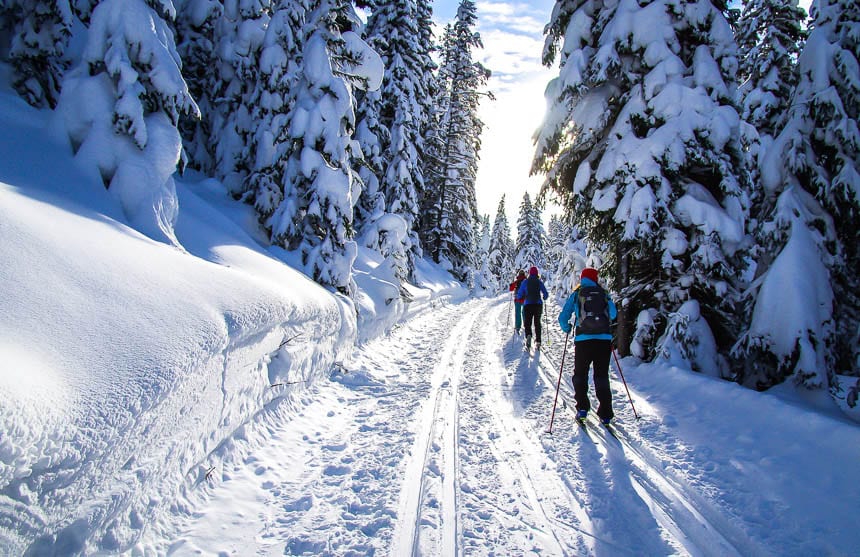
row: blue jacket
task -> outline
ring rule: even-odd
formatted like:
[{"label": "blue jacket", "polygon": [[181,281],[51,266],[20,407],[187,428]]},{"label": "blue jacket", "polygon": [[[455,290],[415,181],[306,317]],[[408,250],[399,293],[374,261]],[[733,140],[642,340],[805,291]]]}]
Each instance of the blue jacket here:
[{"label": "blue jacket", "polygon": [[[566,302],[559,317],[559,322],[562,329],[565,333],[570,333],[579,318],[579,305],[578,301],[579,287],[576,288]],[[582,334],[574,336],[574,341],[593,340],[612,340],[612,333],[604,334]],[[607,294],[607,300],[610,320],[615,320],[617,317],[617,308],[610,296]],[[595,286],[598,284],[587,278],[582,278],[580,286]]]},{"label": "blue jacket", "polygon": [[516,298],[523,299],[523,305],[538,304],[542,304],[544,300],[548,298],[548,293],[543,282],[539,278],[539,289],[543,296],[543,301],[539,298],[536,302],[534,301],[529,301],[527,298],[527,284],[531,277],[531,276],[523,280],[517,292]]}]

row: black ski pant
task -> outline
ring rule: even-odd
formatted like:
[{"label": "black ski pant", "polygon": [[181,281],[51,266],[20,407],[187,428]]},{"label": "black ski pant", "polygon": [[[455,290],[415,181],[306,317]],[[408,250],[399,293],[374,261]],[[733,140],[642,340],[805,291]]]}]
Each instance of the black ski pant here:
[{"label": "black ski pant", "polygon": [[599,405],[597,413],[600,418],[613,418],[612,401],[609,378],[609,367],[612,348],[610,340],[584,340],[574,342],[574,371],[572,380],[574,389],[577,410],[590,410],[590,403],[588,393],[589,368],[593,363],[593,370],[595,390]]},{"label": "black ski pant", "polygon": [[541,328],[542,304],[528,304],[523,306],[523,312],[525,324],[525,334],[527,337],[532,335],[532,323],[533,321],[536,335],[536,342],[541,344],[541,338],[542,330]]}]

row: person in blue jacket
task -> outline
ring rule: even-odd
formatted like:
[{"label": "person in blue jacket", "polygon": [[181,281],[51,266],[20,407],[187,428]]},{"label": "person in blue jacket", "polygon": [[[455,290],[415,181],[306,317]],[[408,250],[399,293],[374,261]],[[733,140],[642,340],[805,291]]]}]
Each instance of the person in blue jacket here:
[{"label": "person in blue jacket", "polygon": [[584,421],[591,406],[588,395],[588,368],[593,364],[595,392],[599,403],[597,414],[604,424],[609,424],[614,416],[612,408],[612,398],[609,379],[609,368],[612,349],[612,323],[617,317],[617,308],[610,296],[598,283],[598,271],[593,268],[586,268],[581,271],[580,283],[566,302],[559,317],[559,322],[563,331],[568,335],[574,328],[574,371],[572,379],[575,395],[577,418]]},{"label": "person in blue jacket", "polygon": [[543,301],[547,299],[548,295],[547,291],[543,282],[539,277],[537,267],[532,266],[529,271],[529,277],[522,282],[517,292],[517,298],[523,300],[523,310],[524,324],[526,339],[526,348],[530,349],[531,345],[532,327],[533,321],[536,335],[536,349],[540,349],[542,332],[541,325],[541,320],[543,305]]}]

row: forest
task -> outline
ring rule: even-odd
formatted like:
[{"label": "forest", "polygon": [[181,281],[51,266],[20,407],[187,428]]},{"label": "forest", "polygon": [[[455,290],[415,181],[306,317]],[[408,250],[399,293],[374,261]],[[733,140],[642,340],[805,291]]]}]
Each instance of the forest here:
[{"label": "forest", "polygon": [[[491,71],[477,60],[476,3],[462,0],[455,19],[441,30],[434,25],[431,0],[4,0],[0,9],[0,56],[12,69],[14,89],[32,106],[54,112],[77,159],[99,178],[137,230],[158,241],[177,245],[174,227],[180,211],[173,176],[196,172],[219,180],[233,197],[252,206],[270,244],[289,252],[308,277],[349,298],[357,293],[352,271],[358,245],[378,252],[402,285],[414,280],[416,259],[430,258],[475,292],[500,292],[518,269],[535,264],[557,289],[570,290],[580,268],[594,265],[621,302],[616,341],[619,351],[647,361],[679,359],[697,371],[763,391],[786,381],[856,403],[859,382],[846,389],[838,378],[860,376],[860,130],[860,7],[851,0],[814,0],[809,14],[791,0],[750,0],[737,7],[718,0],[601,1],[559,0],[545,29],[544,63],[559,73],[547,86],[548,113],[535,139],[534,172],[545,179],[539,196],[523,198],[515,232],[507,221],[503,197],[495,219],[477,213],[474,187],[481,145],[480,102],[493,102],[486,85]],[[541,210],[553,203],[563,208],[544,231]]]}]

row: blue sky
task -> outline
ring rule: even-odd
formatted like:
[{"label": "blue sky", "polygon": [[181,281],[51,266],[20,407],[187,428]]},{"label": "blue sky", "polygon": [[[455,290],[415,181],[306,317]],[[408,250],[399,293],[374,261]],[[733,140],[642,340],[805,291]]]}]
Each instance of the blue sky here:
[{"label": "blue sky", "polygon": [[[506,207],[510,225],[515,226],[519,206],[525,191],[536,194],[540,184],[540,177],[528,177],[533,151],[531,136],[542,120],[545,108],[543,93],[547,83],[554,75],[553,71],[543,67],[540,62],[543,45],[543,30],[549,19],[555,0],[532,0],[528,2],[506,2],[478,0],[478,28],[485,48],[475,53],[477,59],[493,72],[489,89],[497,96],[495,101],[483,101],[480,114],[486,126],[482,140],[481,159],[477,182],[478,208],[481,214],[489,214],[492,221],[495,217],[499,200],[502,194],[506,194]],[[459,0],[437,0],[433,3],[434,19],[443,26],[455,17]]]}]

